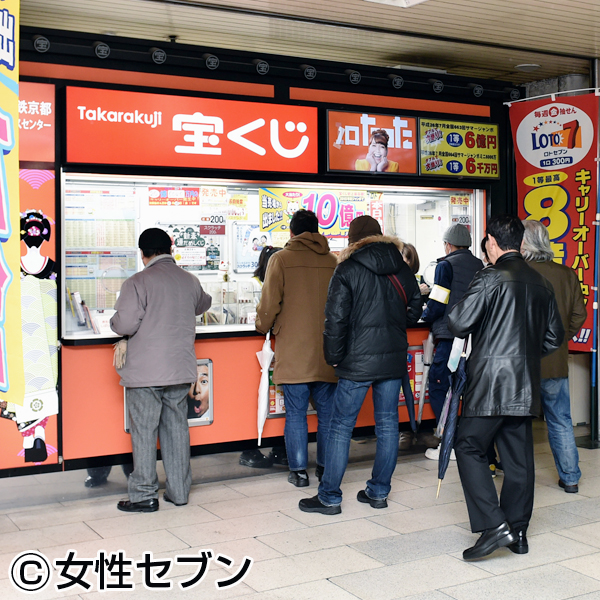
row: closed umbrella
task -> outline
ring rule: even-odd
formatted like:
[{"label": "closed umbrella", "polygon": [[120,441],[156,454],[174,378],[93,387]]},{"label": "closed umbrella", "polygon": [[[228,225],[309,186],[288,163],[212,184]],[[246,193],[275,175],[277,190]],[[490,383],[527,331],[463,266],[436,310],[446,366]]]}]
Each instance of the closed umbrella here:
[{"label": "closed umbrella", "polygon": [[465,341],[465,346],[457,368],[453,375],[452,392],[447,418],[440,446],[438,469],[438,479],[439,479],[436,498],[439,496],[440,487],[448,466],[452,449],[453,449],[458,417],[458,410],[461,396],[465,387],[467,377],[466,368],[466,351],[467,341]]},{"label": "closed umbrella", "polygon": [[428,339],[423,341],[423,362],[424,362],[422,379],[421,392],[419,402],[417,424],[420,425],[422,419],[422,415],[424,404],[426,391],[428,386],[428,375],[433,358],[434,344],[433,335],[430,331]]},{"label": "closed umbrella", "polygon": [[257,417],[258,439],[258,445],[261,445],[262,432],[266,418],[269,412],[269,371],[274,354],[270,340],[270,332],[268,332],[261,351],[256,353],[262,372],[258,392],[258,408]]}]

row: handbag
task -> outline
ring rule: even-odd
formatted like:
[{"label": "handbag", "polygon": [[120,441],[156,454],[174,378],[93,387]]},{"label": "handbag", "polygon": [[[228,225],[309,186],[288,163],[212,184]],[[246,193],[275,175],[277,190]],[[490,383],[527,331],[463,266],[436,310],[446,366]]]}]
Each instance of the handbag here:
[{"label": "handbag", "polygon": [[126,363],[127,349],[127,339],[124,338],[114,343],[113,365],[118,369],[122,369]]}]

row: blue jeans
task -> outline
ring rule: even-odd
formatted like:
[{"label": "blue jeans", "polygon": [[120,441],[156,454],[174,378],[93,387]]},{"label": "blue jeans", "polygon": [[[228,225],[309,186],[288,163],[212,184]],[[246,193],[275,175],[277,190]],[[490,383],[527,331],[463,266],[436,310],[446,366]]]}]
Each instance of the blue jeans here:
[{"label": "blue jeans", "polygon": [[429,401],[437,422],[439,422],[440,417],[448,390],[450,386],[450,377],[451,373],[447,366],[453,343],[453,339],[439,339],[435,346],[435,351],[429,373],[428,382],[429,388]]},{"label": "blue jeans", "polygon": [[548,378],[541,380],[541,400],[547,425],[549,442],[560,479],[567,485],[576,485],[581,477],[581,472],[578,466],[579,456],[575,441],[570,410],[570,397],[568,383],[568,378]]},{"label": "blue jeans", "polygon": [[347,466],[351,436],[367,392],[372,384],[375,422],[375,431],[377,438],[376,453],[371,479],[367,482],[366,493],[370,499],[386,499],[391,489],[390,483],[397,461],[399,436],[398,427],[399,418],[398,411],[398,403],[401,379],[358,382],[344,379],[340,379],[335,393],[323,477],[319,487],[318,495],[321,502],[329,506],[339,505],[342,500],[341,483]]},{"label": "blue jeans", "polygon": [[337,384],[322,382],[311,382],[300,384],[284,384],[283,386],[286,415],[284,432],[286,448],[290,471],[306,470],[308,462],[308,435],[307,412],[311,393],[317,413],[318,422],[317,437],[317,464],[324,466],[326,443],[331,415],[332,401],[335,390]]}]

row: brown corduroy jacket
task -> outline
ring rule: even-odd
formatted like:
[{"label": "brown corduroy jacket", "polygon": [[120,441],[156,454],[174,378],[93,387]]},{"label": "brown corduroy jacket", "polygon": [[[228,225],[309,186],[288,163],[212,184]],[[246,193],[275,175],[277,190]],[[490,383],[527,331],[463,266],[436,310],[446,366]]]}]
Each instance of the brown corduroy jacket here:
[{"label": "brown corduroy jacket", "polygon": [[537,262],[530,260],[527,264],[541,274],[552,284],[554,291],[565,333],[564,341],[557,351],[542,359],[541,374],[542,379],[549,378],[568,378],[568,342],[579,330],[585,321],[587,313],[580,284],[574,271],[570,268],[552,261]]},{"label": "brown corduroy jacket", "polygon": [[329,250],[327,239],[320,234],[307,232],[292,238],[282,251],[276,253],[270,258],[259,304],[257,308],[256,330],[265,334],[272,328],[276,337],[273,382],[280,384],[307,383],[317,381],[337,383],[333,368],[325,362],[323,350],[324,312],[329,283],[337,264],[337,259]]}]

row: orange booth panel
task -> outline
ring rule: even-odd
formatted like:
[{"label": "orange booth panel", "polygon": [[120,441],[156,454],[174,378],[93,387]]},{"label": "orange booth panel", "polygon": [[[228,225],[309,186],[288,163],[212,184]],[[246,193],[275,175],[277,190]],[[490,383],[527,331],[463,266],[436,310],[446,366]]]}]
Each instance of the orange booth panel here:
[{"label": "orange booth panel", "polygon": [[[93,346],[62,346],[62,395],[63,455],[65,460],[126,453],[131,452],[130,436],[124,430],[123,389],[113,366],[113,346],[108,344]],[[196,340],[196,357],[212,359],[213,365],[213,424],[190,428],[191,446],[257,439],[257,393],[261,371],[255,354],[261,350],[264,337]],[[374,425],[372,398],[370,392],[357,420],[357,427]],[[284,418],[267,419],[263,432],[263,438],[283,436]],[[409,345],[421,345],[428,332],[424,329],[413,329],[408,332]],[[315,415],[308,415],[309,432],[317,431],[317,419]],[[408,421],[406,409],[403,405],[400,409],[400,421]],[[433,418],[430,409],[426,404],[423,419]]]}]

